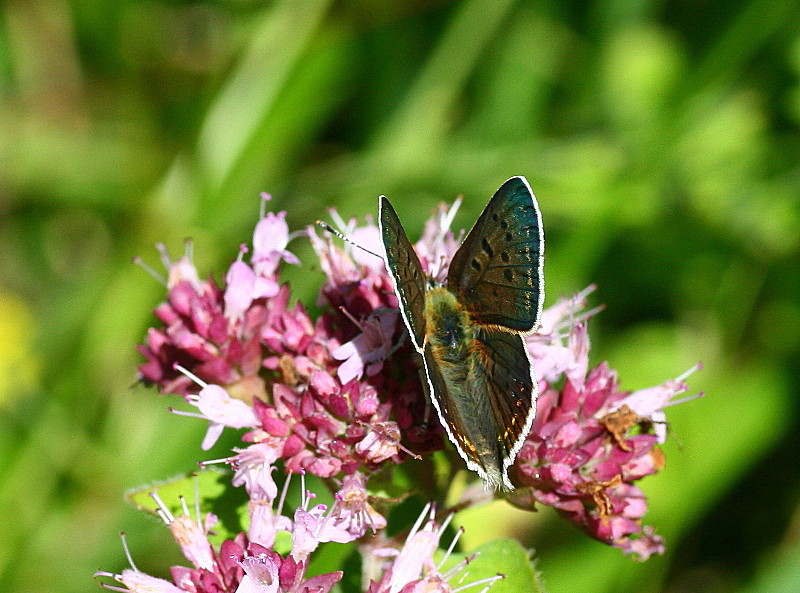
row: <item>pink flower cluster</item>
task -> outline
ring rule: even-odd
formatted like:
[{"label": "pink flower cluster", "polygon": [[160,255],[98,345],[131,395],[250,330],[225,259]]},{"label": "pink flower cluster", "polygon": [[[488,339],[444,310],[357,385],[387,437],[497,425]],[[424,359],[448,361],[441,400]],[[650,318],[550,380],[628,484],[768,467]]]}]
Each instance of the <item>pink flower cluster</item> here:
[{"label": "pink flower cluster", "polygon": [[288,472],[308,472],[326,478],[359,470],[374,471],[384,463],[396,463],[406,457],[404,439],[417,453],[441,447],[441,439],[435,427],[424,428],[425,404],[410,355],[391,358],[391,369],[384,368],[402,333],[388,275],[374,266],[357,265],[345,252],[308,231],[329,279],[319,295],[325,310],[315,322],[300,303],[290,306],[290,287],[278,285],[278,263],[298,261],[286,248],[290,236],[284,213],[263,215],[255,230],[250,265],[243,260],[244,246],[229,271],[223,289],[211,280],[200,281],[189,252],[175,263],[163,256],[168,270],[168,300],[154,311],[164,327],[148,331],[147,343],[139,348],[148,361],[139,367],[141,379],[157,386],[162,393],[178,393],[199,410],[195,415],[211,422],[202,448],[211,448],[225,426],[250,429],[244,440],[273,449],[273,460],[282,459]]},{"label": "pink flower cluster", "polygon": [[[518,455],[515,465],[516,490],[508,496],[510,501],[524,508],[531,508],[534,502],[552,506],[595,538],[634,554],[642,561],[654,553],[663,554],[664,542],[651,527],[642,527],[641,520],[646,510],[646,498],[635,482],[660,470],[664,464],[664,455],[658,447],[666,438],[664,407],[677,403],[673,397],[689,389],[683,379],[700,367],[695,366],[681,376],[660,386],[632,392],[619,391],[616,373],[605,362],[588,371],[589,340],[582,309],[589,289],[552,307],[544,316],[541,331],[529,338],[529,346],[542,376],[536,416],[530,433]],[[552,382],[563,376],[563,385],[556,388]]]},{"label": "pink flower cluster", "polygon": [[[147,575],[138,570],[128,553],[130,567],[117,574],[99,571],[96,576],[111,578],[124,585],[125,589],[106,584],[106,588],[121,591],[160,593],[222,593],[236,591],[240,593],[327,593],[342,577],[341,570],[305,578],[310,555],[323,542],[349,543],[364,536],[368,528],[374,531],[386,526],[385,520],[368,505],[364,477],[357,473],[345,478],[332,509],[320,504],[311,507],[312,494],[304,490],[304,503],[295,510],[293,520],[280,513],[289,483],[287,479],[277,510],[273,509],[275,498],[265,499],[258,505],[250,505],[251,530],[248,535],[240,534],[234,539],[224,541],[218,552],[211,545],[208,535],[217,521],[216,517],[209,514],[202,521],[197,510],[197,519],[192,518],[184,501],[183,512],[175,517],[156,493],[152,494],[159,506],[159,515],[169,528],[174,538],[193,567],[174,566],[171,572],[172,582]],[[282,531],[291,535],[291,551],[283,556],[273,549],[276,535]]]},{"label": "pink flower cluster", "polygon": [[[189,254],[174,263],[166,256],[168,299],[155,310],[163,326],[149,331],[146,344],[139,348],[147,360],[140,368],[141,378],[164,392],[181,394],[198,412],[180,412],[210,421],[203,448],[211,447],[225,427],[248,429],[243,440],[250,445],[225,460],[237,470],[233,483],[245,485],[251,498],[250,545],[272,546],[271,535],[277,520],[271,509],[277,490],[270,474],[279,461],[286,473],[309,473],[348,484],[348,477],[370,475],[387,465],[442,447],[442,431],[435,420],[428,421],[420,376],[382,259],[368,253],[340,246],[310,230],[290,235],[284,214],[263,213],[253,236],[253,251],[248,264],[242,247],[222,286],[200,279]],[[540,397],[535,422],[510,474],[517,489],[508,496],[516,505],[531,509],[536,502],[554,507],[594,537],[643,558],[663,551],[663,541],[641,522],[647,502],[634,482],[659,470],[664,461],[658,445],[665,437],[664,409],[674,396],[686,390],[685,376],[656,387],[632,393],[618,391],[615,373],[604,362],[590,371],[587,320],[595,311],[584,311],[589,289],[544,311],[540,330],[526,339],[539,380]],[[286,246],[298,235],[309,237],[327,278],[319,293],[320,315],[314,320],[301,304],[290,305],[289,286],[278,283],[281,263],[299,263]],[[427,224],[422,238],[415,246],[426,272],[434,279],[443,279],[459,241],[449,229],[457,206],[441,209]],[[341,225],[345,232],[374,254],[383,251],[376,225]],[[282,570],[275,559],[257,562],[262,571]],[[381,522],[368,512],[358,520],[375,528]]]},{"label": "pink flower cluster", "polygon": [[[441,568],[454,548],[463,530],[457,531],[444,556],[437,564],[432,557],[440,544],[441,537],[452,518],[450,514],[439,526],[434,519],[435,509],[430,504],[425,507],[409,533],[404,544],[398,550],[396,546],[373,544],[371,550],[374,556],[386,559],[379,568],[382,574],[377,580],[371,578],[367,593],[454,593],[448,583],[457,578],[475,556],[468,557],[446,572],[442,572]],[[498,580],[503,579],[501,574],[478,581],[472,581],[462,589],[466,589],[481,585],[486,585],[482,592],[486,591]]]},{"label": "pink flower cluster", "polygon": [[[158,513],[193,567],[173,566],[170,580],[154,577],[139,570],[132,559],[123,535],[123,543],[130,567],[117,574],[99,570],[94,576],[115,580],[121,587],[106,582],[100,583],[106,589],[120,592],[147,593],[328,593],[344,574],[338,571],[306,577],[309,557],[319,545],[326,542],[349,543],[363,536],[369,526],[373,531],[385,528],[385,520],[367,504],[363,476],[355,473],[343,483],[331,510],[320,504],[309,507],[314,494],[304,490],[304,500],[291,519],[280,514],[289,481],[287,480],[278,506],[270,540],[281,531],[291,534],[291,551],[281,555],[273,549],[273,544],[255,541],[251,536],[239,534],[232,540],[224,541],[217,552],[207,538],[218,519],[213,515],[192,517],[184,500],[182,512],[175,516],[162,501],[157,492],[152,494],[159,507]],[[434,561],[441,537],[451,519],[450,514],[441,526],[435,522],[433,506],[429,504],[424,509],[404,541],[377,536],[362,551],[371,558],[365,579],[367,593],[454,593],[448,582],[458,576],[462,580],[469,575],[460,574],[474,556],[466,558],[447,571],[440,570],[455,546],[462,531],[458,531],[442,560]],[[481,580],[474,580],[462,589],[484,584],[483,593],[502,576],[498,575]],[[251,514],[251,522],[257,518]]]}]

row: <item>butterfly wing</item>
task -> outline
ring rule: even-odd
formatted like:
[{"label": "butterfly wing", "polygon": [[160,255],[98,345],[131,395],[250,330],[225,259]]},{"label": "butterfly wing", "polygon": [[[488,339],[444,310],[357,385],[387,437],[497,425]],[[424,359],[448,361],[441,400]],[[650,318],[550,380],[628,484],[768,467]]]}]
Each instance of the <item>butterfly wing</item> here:
[{"label": "butterfly wing", "polygon": [[450,365],[440,357],[434,356],[434,348],[430,342],[426,342],[423,354],[425,369],[433,402],[450,439],[469,468],[477,472],[491,488],[513,489],[507,473],[528,433],[535,414],[536,386],[532,376],[531,365],[521,335],[493,328],[479,330],[472,346],[473,355],[464,366]]},{"label": "butterfly wing", "polygon": [[529,432],[535,415],[538,388],[533,375],[532,364],[522,336],[495,328],[483,328],[476,334],[475,383],[486,385],[486,395],[495,425],[501,429],[496,432],[496,446],[502,465],[502,476],[507,483],[507,468],[512,465],[517,454]]},{"label": "butterfly wing", "polygon": [[499,326],[513,331],[528,332],[538,324],[543,300],[543,261],[544,239],[540,212],[534,195],[524,177],[513,177],[504,183],[494,195],[454,256],[448,272],[447,287],[456,295],[475,321],[481,324]]},{"label": "butterfly wing", "polygon": [[412,341],[417,351],[421,352],[425,334],[425,318],[424,314],[425,304],[426,277],[419,260],[405,232],[393,207],[385,196],[381,196],[379,202],[379,227],[385,251],[385,263],[396,292],[401,312]]},{"label": "butterfly wing", "polygon": [[502,460],[493,435],[498,432],[491,411],[488,406],[488,398],[484,396],[482,387],[470,381],[453,381],[451,373],[444,371],[439,359],[434,355],[431,343],[427,342],[424,348],[423,356],[425,372],[428,380],[431,399],[450,440],[466,463],[469,469],[477,472],[490,487],[510,489],[511,485],[501,474]]}]

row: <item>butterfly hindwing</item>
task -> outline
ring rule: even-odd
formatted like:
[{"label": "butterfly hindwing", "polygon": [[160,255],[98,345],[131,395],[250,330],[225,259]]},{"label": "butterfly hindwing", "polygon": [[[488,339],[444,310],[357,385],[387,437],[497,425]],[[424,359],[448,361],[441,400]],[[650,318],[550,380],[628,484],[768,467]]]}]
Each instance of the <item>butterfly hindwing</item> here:
[{"label": "butterfly hindwing", "polygon": [[447,286],[459,299],[475,321],[483,325],[496,325],[513,331],[526,332],[532,330],[538,322],[543,299],[543,282],[542,263],[544,243],[540,212],[534,194],[523,177],[513,177],[504,183],[495,194],[454,256],[448,273]]},{"label": "butterfly hindwing", "polygon": [[385,263],[394,285],[402,315],[416,350],[421,352],[425,334],[425,319],[424,315],[425,303],[426,277],[419,260],[405,232],[393,207],[385,196],[381,196],[379,203],[379,219],[380,231],[385,251]]},{"label": "butterfly hindwing", "polygon": [[486,394],[495,424],[498,428],[496,445],[503,462],[502,472],[505,477],[507,467],[511,465],[530,429],[535,413],[538,391],[532,370],[532,365],[522,336],[495,328],[483,328],[476,334],[476,383],[486,384]]},{"label": "butterfly hindwing", "polygon": [[431,393],[431,400],[450,439],[469,468],[475,471],[493,488],[511,489],[511,485],[501,468],[503,467],[502,453],[494,436],[498,431],[486,392],[487,385],[477,383],[468,375],[465,381],[452,381],[452,373],[443,370],[441,362],[434,354],[431,344],[426,343],[423,354],[425,371]]},{"label": "butterfly hindwing", "polygon": [[423,354],[425,367],[433,402],[450,438],[469,467],[478,472],[491,487],[508,489],[512,488],[507,472],[530,429],[535,412],[536,386],[523,339],[520,335],[494,328],[478,329],[472,341],[472,358],[464,365],[452,365],[435,354],[431,343],[426,343]]}]

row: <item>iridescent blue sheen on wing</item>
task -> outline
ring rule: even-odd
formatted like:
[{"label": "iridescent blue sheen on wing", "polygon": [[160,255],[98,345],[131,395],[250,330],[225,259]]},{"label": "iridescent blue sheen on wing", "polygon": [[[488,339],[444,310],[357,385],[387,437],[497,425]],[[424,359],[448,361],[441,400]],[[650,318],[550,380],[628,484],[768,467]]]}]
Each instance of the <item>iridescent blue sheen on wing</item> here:
[{"label": "iridescent blue sheen on wing", "polygon": [[540,213],[532,191],[523,177],[512,177],[500,187],[484,210],[451,262],[446,285],[456,295],[477,323],[495,325],[515,331],[526,332],[534,329],[538,321],[543,301],[543,255],[544,239]]}]

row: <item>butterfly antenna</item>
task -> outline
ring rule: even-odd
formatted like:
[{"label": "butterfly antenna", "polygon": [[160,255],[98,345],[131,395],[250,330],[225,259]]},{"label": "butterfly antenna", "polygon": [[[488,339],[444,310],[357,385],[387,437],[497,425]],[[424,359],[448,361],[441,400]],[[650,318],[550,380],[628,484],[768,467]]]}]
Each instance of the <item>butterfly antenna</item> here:
[{"label": "butterfly antenna", "polygon": [[325,230],[335,235],[340,239],[365,252],[381,259],[384,257],[362,246],[331,226],[331,225],[325,222],[317,220],[316,224],[321,227]]}]

